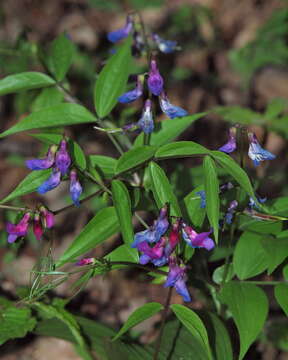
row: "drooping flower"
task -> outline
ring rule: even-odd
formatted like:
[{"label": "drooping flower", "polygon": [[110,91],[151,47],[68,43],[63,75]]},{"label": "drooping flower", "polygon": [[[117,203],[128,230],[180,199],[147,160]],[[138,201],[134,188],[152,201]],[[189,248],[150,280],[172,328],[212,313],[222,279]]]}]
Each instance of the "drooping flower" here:
[{"label": "drooping flower", "polygon": [[159,101],[161,109],[170,119],[174,119],[174,118],[186,116],[188,113],[188,112],[180,107],[173,105],[170,103],[165,93],[163,91],[160,96]]},{"label": "drooping flower", "polygon": [[76,264],[78,266],[83,266],[90,265],[95,263],[95,258],[91,257],[92,258],[84,258],[79,260]]},{"label": "drooping flower", "polygon": [[159,72],[156,61],[155,60],[151,60],[150,66],[150,70],[148,76],[148,82],[147,80],[148,87],[152,94],[156,95],[154,96],[158,96],[161,94],[163,90],[163,86],[164,82],[162,77]]},{"label": "drooping flower", "polygon": [[231,153],[236,150],[237,145],[236,142],[236,127],[231,127],[229,130],[229,139],[227,143],[226,143],[217,150],[220,151],[227,153]]},{"label": "drooping flower", "polygon": [[162,237],[153,247],[149,245],[149,243],[144,241],[138,244],[137,249],[143,254],[140,256],[139,263],[143,265],[144,265],[150,262],[154,263],[154,265],[158,266],[157,264],[157,260],[161,259],[163,255],[164,251],[164,247],[166,242],[166,238]]},{"label": "drooping flower", "polygon": [[54,214],[48,210],[45,206],[41,205],[39,209],[41,216],[42,221],[44,226],[44,228],[50,228],[54,226]]},{"label": "drooping flower", "polygon": [[40,241],[42,237],[44,231],[42,225],[40,215],[39,213],[35,213],[34,215],[33,222],[33,232],[37,240]]},{"label": "drooping flower", "polygon": [[168,261],[169,256],[170,256],[175,249],[180,240],[179,239],[179,233],[181,221],[179,220],[177,220],[172,226],[171,233],[170,231],[169,237],[169,241],[165,247],[165,255]]},{"label": "drooping flower", "polygon": [[201,199],[200,208],[205,208],[206,206],[206,195],[205,190],[201,190],[201,191],[196,192],[196,195],[199,195]]},{"label": "drooping flower", "polygon": [[169,223],[167,217],[167,206],[163,206],[165,207],[161,208],[159,216],[152,226],[148,229],[137,233],[135,234],[134,241],[131,245],[131,247],[136,248],[138,248],[139,244],[143,242],[152,243],[157,243],[167,230],[169,226]]},{"label": "drooping flower", "polygon": [[76,170],[71,170],[70,175],[70,192],[71,198],[74,204],[79,207],[80,205],[79,199],[83,190],[81,185],[77,177],[77,173]]},{"label": "drooping flower", "polygon": [[6,228],[7,233],[8,231],[8,242],[11,243],[15,242],[15,240],[19,237],[25,236],[26,235],[28,230],[29,222],[31,215],[30,213],[25,213],[23,217],[18,224],[14,225],[16,224],[7,223]]},{"label": "drooping flower", "polygon": [[50,168],[54,164],[56,151],[57,151],[57,145],[53,145],[49,147],[49,148],[45,158],[43,159],[34,159],[28,160],[26,161],[26,165],[29,169],[34,170],[41,170]]},{"label": "drooping flower", "polygon": [[158,35],[154,33],[152,36],[153,39],[157,45],[160,51],[166,54],[174,52],[174,51],[179,49],[179,46],[178,46],[176,41],[166,40],[165,40]]},{"label": "drooping flower", "polygon": [[154,126],[154,124],[152,112],[152,105],[151,100],[147,99],[144,105],[144,107],[141,118],[140,119],[137,123],[137,125],[144,133],[149,134],[152,132],[153,132]]},{"label": "drooping flower", "polygon": [[127,37],[131,31],[133,27],[133,19],[131,15],[128,15],[126,20],[126,24],[124,27],[112,32],[109,32],[107,36],[108,40],[113,43],[115,43]]},{"label": "drooping flower", "polygon": [[60,143],[60,147],[56,154],[56,158],[55,162],[56,166],[60,171],[62,176],[66,174],[71,164],[71,159],[69,154],[67,150],[67,144],[66,140],[62,139]]},{"label": "drooping flower", "polygon": [[208,232],[199,233],[199,234],[189,226],[185,224],[183,224],[182,228],[182,232],[183,238],[187,244],[193,248],[204,248],[208,250],[212,250],[215,246],[214,241],[208,236],[212,233],[212,229]]},{"label": "drooping flower", "polygon": [[164,287],[169,287],[173,286],[178,294],[182,296],[184,301],[190,303],[191,299],[190,295],[186,286],[185,276],[186,268],[185,266],[178,266],[174,257],[170,257],[169,262],[169,271],[166,282],[165,281]]},{"label": "drooping flower", "polygon": [[43,183],[39,186],[37,190],[39,194],[44,194],[49,191],[55,188],[60,184],[61,178],[61,173],[57,168],[53,168],[53,171],[49,178]]},{"label": "drooping flower", "polygon": [[130,91],[123,94],[119,97],[118,96],[118,101],[121,103],[130,103],[138,99],[143,93],[143,87],[142,83],[138,77],[137,81],[136,88]]},{"label": "drooping flower", "polygon": [[268,160],[272,160],[276,158],[276,156],[267,150],[263,149],[260,145],[255,134],[253,133],[248,133],[249,142],[249,146],[248,155],[251,159],[256,167],[257,166],[259,165],[261,161]]},{"label": "drooping flower", "polygon": [[225,215],[225,221],[227,224],[231,224],[232,222],[235,211],[238,205],[238,204],[237,200],[233,200],[229,205],[228,210],[227,208],[227,213]]}]

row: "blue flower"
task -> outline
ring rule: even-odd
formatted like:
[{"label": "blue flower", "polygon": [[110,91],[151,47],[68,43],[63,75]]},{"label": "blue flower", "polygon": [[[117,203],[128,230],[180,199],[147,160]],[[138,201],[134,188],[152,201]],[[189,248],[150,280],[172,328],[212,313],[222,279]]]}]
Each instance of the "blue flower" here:
[{"label": "blue flower", "polygon": [[214,242],[209,236],[212,232],[212,231],[200,233],[199,234],[189,226],[185,224],[183,224],[182,231],[183,238],[186,243],[193,248],[204,248],[209,251],[213,249],[215,246]]},{"label": "blue flower", "polygon": [[228,142],[223,145],[223,146],[218,149],[218,151],[221,151],[226,153],[230,153],[236,150],[237,145],[236,142],[236,129],[235,127],[231,127],[229,131],[229,138]]},{"label": "blue flower", "polygon": [[154,131],[154,123],[152,113],[151,105],[152,105],[150,100],[148,98],[145,103],[141,118],[140,119],[137,123],[137,125],[144,133],[149,134]]},{"label": "blue flower", "polygon": [[206,194],[204,190],[202,190],[195,193],[200,196],[201,200],[200,208],[201,206],[201,208],[205,208],[206,206]]},{"label": "blue flower", "polygon": [[[250,208],[258,208],[258,209],[260,208],[258,204],[256,202],[252,197],[249,197],[249,204]],[[257,197],[258,202],[262,203],[266,202],[267,198],[266,197],[264,198]]]},{"label": "blue flower", "polygon": [[78,208],[80,205],[79,198],[80,198],[82,191],[82,187],[80,183],[77,178],[77,172],[74,170],[73,169],[70,173],[70,194],[73,202]]},{"label": "blue flower", "polygon": [[174,119],[174,118],[186,116],[188,113],[188,112],[180,107],[173,105],[170,103],[165,93],[162,93],[159,99],[161,109],[169,118]]},{"label": "blue flower", "polygon": [[119,97],[118,96],[118,101],[121,103],[130,103],[138,99],[143,93],[143,87],[141,82],[138,78],[136,88],[130,91],[123,94]]},{"label": "blue flower", "polygon": [[57,146],[55,145],[51,145],[53,146],[50,146],[46,156],[44,159],[34,159],[28,160],[26,161],[26,165],[29,169],[34,170],[41,170],[50,168],[54,164],[56,151],[57,151]]},{"label": "blue flower", "polygon": [[127,17],[126,24],[124,27],[112,32],[108,33],[107,37],[110,42],[115,43],[127,37],[131,31],[133,27],[133,20],[131,16],[129,14]]},{"label": "blue flower", "polygon": [[276,156],[267,150],[263,149],[260,145],[255,134],[253,133],[248,133],[249,142],[249,146],[248,155],[251,159],[256,167],[257,166],[259,165],[261,161],[268,160],[272,160],[276,158]]},{"label": "blue flower", "polygon": [[55,162],[56,166],[60,171],[62,176],[66,174],[71,164],[71,159],[69,154],[67,150],[67,143],[65,140],[61,140],[60,144],[60,148],[57,152],[56,154],[56,158]]},{"label": "blue flower", "polygon": [[227,213],[225,215],[225,221],[227,224],[231,224],[232,222],[235,211],[238,205],[238,202],[235,200],[233,200],[229,205],[228,210],[227,208]]},{"label": "blue flower", "polygon": [[152,34],[152,37],[161,52],[166,53],[166,54],[174,52],[174,51],[179,49],[179,46],[178,46],[176,41],[166,40],[165,40],[158,35],[156,34]]},{"label": "blue flower", "polygon": [[149,89],[153,95],[158,96],[162,93],[163,89],[164,82],[162,77],[159,72],[156,61],[155,60],[151,60],[150,66],[150,70],[148,76],[147,84]]},{"label": "blue flower", "polygon": [[37,190],[39,194],[44,194],[49,191],[57,187],[60,183],[61,177],[61,173],[57,168],[53,168],[53,171],[49,178],[43,183],[39,186]]}]

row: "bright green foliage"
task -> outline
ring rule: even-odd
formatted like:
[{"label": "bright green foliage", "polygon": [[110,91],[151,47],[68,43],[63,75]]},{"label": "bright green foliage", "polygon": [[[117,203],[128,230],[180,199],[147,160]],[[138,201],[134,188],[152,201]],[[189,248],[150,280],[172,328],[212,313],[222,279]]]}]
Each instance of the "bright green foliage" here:
[{"label": "bright green foliage", "polygon": [[254,285],[240,282],[230,282],[225,284],[220,294],[220,300],[227,305],[232,315],[237,327],[240,337],[240,349],[239,360],[243,359],[248,349],[252,343],[256,339],[263,327],[268,313],[268,301],[266,295],[261,289]]},{"label": "bright green foliage", "polygon": [[204,186],[200,185],[193,190],[184,198],[184,201],[191,223],[196,227],[202,228],[201,227],[204,221],[206,215],[206,211],[205,208],[201,208],[201,200],[200,196],[196,193],[202,190],[204,190]]},{"label": "bright green foliage", "polygon": [[197,143],[190,141],[182,141],[178,142],[174,142],[174,143],[161,146],[159,150],[156,152],[155,156],[157,159],[190,157],[209,154],[209,150],[202,146]]},{"label": "bright green foliage", "polygon": [[89,163],[89,165],[94,168],[105,178],[110,178],[114,176],[117,162],[117,160],[113,158],[107,156],[99,155],[91,155],[88,157]]},{"label": "bright green foliage", "polygon": [[284,284],[279,284],[275,286],[274,293],[278,303],[287,316],[288,316],[288,284],[286,284],[282,283]]},{"label": "bright green foliage", "polygon": [[64,98],[64,94],[59,90],[55,87],[49,87],[44,89],[43,89],[33,102],[32,107],[32,111],[38,111],[42,109],[51,107],[52,106],[57,105],[63,102]]}]

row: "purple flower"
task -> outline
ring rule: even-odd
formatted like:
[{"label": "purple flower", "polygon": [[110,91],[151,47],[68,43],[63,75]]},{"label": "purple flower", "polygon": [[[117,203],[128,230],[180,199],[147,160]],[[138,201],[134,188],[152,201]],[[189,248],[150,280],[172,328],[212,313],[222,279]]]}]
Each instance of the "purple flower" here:
[{"label": "purple flower", "polygon": [[165,237],[162,237],[156,244],[153,248],[148,243],[148,242],[140,242],[137,248],[142,254],[140,257],[139,263],[143,265],[144,265],[151,261],[157,266],[160,266],[156,264],[155,264],[155,260],[159,260],[162,256],[164,251],[164,248],[166,241]]},{"label": "purple flower", "polygon": [[67,143],[65,140],[61,140],[60,144],[60,148],[57,152],[56,154],[56,158],[55,162],[56,166],[60,171],[62,176],[66,174],[71,163],[71,159],[69,154],[67,150]]},{"label": "purple flower", "polygon": [[150,100],[148,98],[145,103],[141,118],[140,119],[137,123],[137,125],[144,133],[149,134],[152,132],[153,132],[154,127],[154,123],[152,113],[151,105],[152,105]]},{"label": "purple flower", "polygon": [[40,241],[42,237],[44,231],[42,225],[40,215],[39,213],[35,213],[33,220],[33,232],[37,240]]},{"label": "purple flower", "polygon": [[196,191],[196,195],[199,195],[201,199],[200,209],[201,208],[205,208],[206,206],[206,194],[204,190],[202,190],[197,192]]},{"label": "purple flower", "polygon": [[41,170],[50,168],[54,163],[56,151],[57,151],[57,146],[55,145],[53,145],[49,147],[46,157],[43,159],[34,159],[28,160],[26,161],[26,165],[29,169],[34,170]]},{"label": "purple flower", "polygon": [[39,194],[44,194],[49,191],[55,188],[60,184],[61,178],[61,173],[57,168],[53,168],[53,171],[49,178],[43,183],[39,186],[37,190]]},{"label": "purple flower", "polygon": [[227,210],[227,213],[225,215],[225,221],[227,224],[231,224],[232,222],[235,211],[238,205],[238,202],[235,200],[233,200],[230,204]]},{"label": "purple flower", "polygon": [[222,194],[227,191],[234,188],[234,185],[230,182],[229,182],[222,184],[219,188],[219,193]]},{"label": "purple flower", "polygon": [[263,149],[260,145],[255,134],[253,133],[248,133],[249,142],[249,146],[248,155],[251,159],[256,167],[257,166],[259,165],[261,161],[268,160],[272,160],[276,158],[276,156],[267,150]]},{"label": "purple flower", "polygon": [[158,96],[162,93],[163,89],[163,86],[164,82],[162,76],[161,76],[157,67],[157,64],[155,60],[151,60],[150,66],[150,70],[148,75],[148,79],[147,84],[148,82],[148,87],[152,94],[156,95],[154,96]]},{"label": "purple flower", "polygon": [[157,45],[160,51],[166,54],[174,52],[174,51],[179,49],[179,46],[178,46],[176,41],[166,40],[162,39],[159,35],[155,34],[152,34],[152,37],[155,42]]},{"label": "purple flower", "polygon": [[180,107],[172,105],[169,101],[165,93],[161,93],[161,95],[159,99],[161,109],[169,118],[174,119],[174,118],[186,116],[188,113],[188,112]]},{"label": "purple flower", "polygon": [[6,228],[7,233],[8,231],[8,242],[11,243],[15,242],[15,240],[19,237],[25,236],[27,233],[29,224],[30,216],[31,216],[30,213],[26,213],[23,217],[18,224],[15,225],[10,223],[7,223]]},{"label": "purple flower", "polygon": [[177,266],[176,259],[171,257],[169,261],[169,271],[166,282],[165,281],[164,287],[169,287],[173,286],[178,294],[182,296],[184,301],[190,303],[191,299],[190,295],[186,286],[185,276],[186,268],[181,266]]},{"label": "purple flower", "polygon": [[78,266],[83,266],[90,265],[95,263],[95,258],[91,258],[93,257],[89,258],[84,258],[80,260],[75,264]]},{"label": "purple flower", "polygon": [[161,208],[159,216],[152,226],[149,229],[139,232],[135,234],[134,241],[131,245],[131,247],[136,248],[138,248],[140,243],[144,242],[151,243],[157,243],[167,230],[169,226],[169,223],[167,217],[167,206],[163,206],[165,207]]},{"label": "purple flower", "polygon": [[221,151],[226,153],[230,153],[234,151],[235,151],[236,147],[237,147],[236,140],[236,127],[233,127],[229,129],[229,138],[228,142],[218,149],[218,151]]},{"label": "purple flower", "polygon": [[107,37],[110,42],[115,43],[127,37],[131,31],[133,27],[133,20],[131,16],[129,15],[128,15],[126,20],[126,24],[124,27],[112,32],[108,33]]},{"label": "purple flower", "polygon": [[212,250],[215,246],[214,242],[209,236],[212,232],[212,231],[200,233],[199,234],[190,227],[185,224],[183,224],[182,231],[183,238],[187,244],[193,248],[204,248],[208,250]]},{"label": "purple flower", "polygon": [[165,248],[165,255],[168,262],[168,259],[171,254],[175,249],[177,245],[179,242],[179,236],[180,224],[180,220],[178,220],[172,225],[172,229],[169,235],[169,241]]},{"label": "purple flower", "polygon": [[79,207],[80,205],[79,199],[82,192],[82,187],[80,183],[77,178],[77,172],[74,170],[73,169],[70,173],[70,193],[72,200],[73,201],[75,205]]},{"label": "purple flower", "polygon": [[143,87],[141,82],[138,77],[136,88],[130,91],[125,93],[119,97],[118,96],[118,101],[121,103],[130,103],[134,101],[140,97],[143,93]]},{"label": "purple flower", "polygon": [[44,228],[50,228],[54,226],[54,214],[48,210],[45,206],[41,205],[39,209],[41,214],[42,221],[44,226]]},{"label": "purple flower", "polygon": [[[249,207],[252,208],[258,208],[258,209],[260,208],[258,204],[256,202],[252,197],[249,197]],[[258,202],[262,203],[266,202],[267,198],[266,197],[264,198],[257,197]]]}]

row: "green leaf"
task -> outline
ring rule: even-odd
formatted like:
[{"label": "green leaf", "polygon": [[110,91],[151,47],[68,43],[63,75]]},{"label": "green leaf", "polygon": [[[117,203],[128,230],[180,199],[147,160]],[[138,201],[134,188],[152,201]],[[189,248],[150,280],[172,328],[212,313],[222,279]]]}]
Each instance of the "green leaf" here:
[{"label": "green leaf", "polygon": [[276,238],[271,236],[267,236],[267,237],[261,239],[261,242],[264,249],[266,253],[268,268],[268,275],[270,275],[277,267],[279,265],[288,257],[287,234],[286,230],[283,232],[284,234],[280,233]]},{"label": "green leaf", "polygon": [[149,167],[151,182],[153,195],[156,202],[158,208],[162,208],[167,202],[170,206],[170,214],[174,216],[181,217],[181,212],[176,196],[175,196],[168,179],[164,171],[159,165],[154,162],[150,162]]},{"label": "green leaf", "polygon": [[237,282],[232,282],[225,284],[220,294],[220,300],[227,305],[232,315],[237,327],[240,337],[240,349],[239,360],[243,359],[250,345],[254,342],[264,325],[268,312],[268,301],[264,292],[256,286],[252,284]]},{"label": "green leaf", "polygon": [[218,243],[219,219],[220,206],[219,193],[219,183],[216,170],[215,164],[212,158],[208,156],[205,156],[203,164],[205,185],[206,205],[206,211],[209,222],[213,230],[216,243]]},{"label": "green leaf", "polygon": [[0,345],[6,342],[7,340],[11,339],[24,337],[28,333],[26,332],[32,331],[36,324],[36,319],[33,317],[31,317],[31,311],[26,308],[21,308],[9,307],[0,313],[0,326],[1,330],[0,335]]},{"label": "green leaf", "polygon": [[236,246],[233,259],[233,264],[235,272],[239,279],[243,280],[252,277],[261,273],[267,268],[268,264],[267,256],[265,251],[263,248],[261,240],[263,237],[263,235],[247,231],[242,234],[237,243]]},{"label": "green leaf", "polygon": [[24,178],[12,192],[3,199],[0,202],[2,204],[12,200],[16,198],[17,197],[25,195],[33,192],[37,190],[37,189],[49,176],[51,172],[51,168],[46,170],[32,171]]},{"label": "green leaf", "polygon": [[119,174],[133,169],[142,164],[143,164],[152,158],[157,148],[154,146],[140,146],[142,147],[133,148],[130,150],[126,152],[118,159],[116,167],[116,175],[120,175]]},{"label": "green leaf", "polygon": [[[225,268],[226,268],[225,264],[216,268],[213,273],[212,278],[215,283],[219,285],[222,284],[223,278],[224,273],[225,275]],[[228,269],[228,273],[227,271],[225,282],[229,282],[234,276],[235,275],[234,271],[233,264],[231,264]]]},{"label": "green leaf", "polygon": [[274,289],[274,293],[275,297],[276,298],[278,303],[287,316],[288,316],[288,284],[284,284],[284,283],[282,284],[277,284]]},{"label": "green leaf", "polygon": [[160,147],[154,156],[158,159],[169,158],[187,157],[198,156],[202,156],[210,153],[210,150],[209,150],[197,143],[190,141],[181,141],[179,142],[175,142],[171,144],[167,144]]},{"label": "green leaf", "polygon": [[266,119],[271,120],[272,120],[278,117],[285,109],[287,104],[285,104],[285,100],[280,98],[273,98],[267,107],[264,115]]},{"label": "green leaf", "polygon": [[[82,170],[86,170],[86,158],[84,153],[82,149],[78,144],[78,143],[70,139],[68,139],[68,146],[69,154],[71,155],[73,162],[76,166]],[[51,145],[54,144],[58,145],[63,138],[64,137],[60,134],[44,133],[37,133],[33,134],[28,134],[42,141],[47,144]]]},{"label": "green leaf", "polygon": [[119,231],[119,225],[117,215],[115,210],[112,206],[101,210],[94,216],[82,230],[78,236],[74,240],[68,248],[60,258],[56,266],[59,267],[63,265],[68,262],[75,261],[76,258],[84,254],[101,243],[114,234]]},{"label": "green leaf", "polygon": [[124,183],[119,180],[112,180],[112,196],[113,202],[118,218],[121,229],[123,239],[125,244],[129,246],[133,242],[134,238],[134,234],[132,222],[131,201],[129,193]]},{"label": "green leaf", "polygon": [[63,102],[64,98],[64,94],[59,90],[55,87],[50,87],[43,89],[39,95],[38,95],[34,101],[32,106],[32,110],[33,112],[59,104]]},{"label": "green leaf", "polygon": [[208,335],[209,341],[211,345],[214,360],[233,360],[233,351],[231,341],[228,332],[226,328],[220,319],[213,313],[209,312],[205,312],[204,314],[200,313],[201,318],[205,324]]},{"label": "green leaf", "polygon": [[200,185],[197,187],[187,195],[185,196],[184,201],[187,212],[190,220],[193,226],[201,228],[202,227],[206,214],[206,210],[205,208],[201,208],[201,200],[200,196],[196,193],[202,190],[204,190],[204,185]]},{"label": "green leaf", "polygon": [[50,70],[55,76],[58,81],[63,80],[71,65],[75,54],[75,47],[73,43],[69,40],[65,34],[61,34],[52,42],[50,50],[50,55],[47,61]]},{"label": "green leaf", "polygon": [[100,155],[90,155],[89,157],[88,155],[89,165],[91,166],[97,170],[104,178],[110,178],[114,176],[115,174],[115,170],[117,162],[117,160],[111,157]]},{"label": "green leaf", "polygon": [[179,304],[175,304],[170,306],[170,307],[177,317],[181,322],[190,332],[194,337],[198,339],[199,343],[206,349],[208,358],[212,360],[211,352],[209,344],[207,332],[205,327],[202,321],[198,315],[193,311],[187,307]]},{"label": "green leaf", "polygon": [[131,68],[132,59],[131,52],[131,48],[132,38],[128,36],[128,38],[121,47],[117,49],[116,53],[109,59],[107,63],[101,71],[96,81],[95,89],[94,94],[94,100],[95,106],[98,116],[102,118],[109,114],[116,104],[117,102],[117,98],[124,92],[125,88]]},{"label": "green leaf", "polygon": [[40,88],[50,86],[55,84],[55,81],[50,77],[45,74],[37,72],[25,72],[21,73],[10,75],[0,80],[0,95],[3,95],[17,92],[27,90]]},{"label": "green leaf", "polygon": [[[134,249],[130,247],[132,246],[124,244],[119,246],[111,252],[103,257],[111,262],[116,261],[125,261],[139,263],[139,259],[138,250]],[[118,265],[113,265],[110,267],[114,270],[115,269],[124,268],[128,266],[126,265],[120,265],[116,264]]]},{"label": "green leaf", "polygon": [[[159,131],[152,131],[150,139],[150,144],[158,147],[170,142],[173,140],[189,127],[193,122],[200,118],[204,117],[208,113],[202,112],[204,113],[199,113],[180,118],[176,120],[174,119],[165,120],[158,123],[160,127]],[[142,132],[136,139],[133,146],[135,147],[143,145],[144,134]]]},{"label": "green leaf", "polygon": [[264,120],[260,120],[263,118],[262,114],[252,111],[251,109],[238,106],[221,106],[213,109],[213,111],[223,117],[223,119],[230,122],[246,124],[252,124],[250,123],[262,125]]},{"label": "green leaf", "polygon": [[135,310],[128,318],[117,334],[113,339],[113,341],[114,341],[120,337],[131,328],[147,319],[151,317],[163,309],[163,307],[160,303],[152,302],[151,303],[147,303],[144,305]]},{"label": "green leaf", "polygon": [[222,167],[231,175],[248,194],[256,200],[252,186],[248,176],[244,170],[228,155],[222,152],[218,151],[212,151],[211,154],[212,156],[220,165]]},{"label": "green leaf", "polygon": [[0,138],[20,132],[35,129],[54,127],[71,125],[87,123],[95,123],[96,119],[87,109],[80,105],[76,104],[72,104],[64,103],[40,110],[31,114],[23,119],[15,125],[9,129],[0,134]]}]

